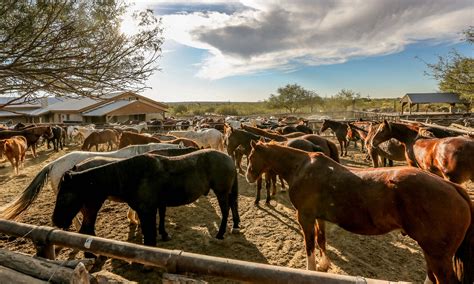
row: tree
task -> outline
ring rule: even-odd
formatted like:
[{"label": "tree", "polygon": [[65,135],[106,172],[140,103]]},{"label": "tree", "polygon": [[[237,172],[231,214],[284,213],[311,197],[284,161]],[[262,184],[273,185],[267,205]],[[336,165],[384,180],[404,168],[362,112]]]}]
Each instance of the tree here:
[{"label": "tree", "polygon": [[271,95],[267,102],[271,108],[283,108],[287,110],[291,113],[294,113],[301,108],[305,106],[311,101],[313,107],[316,100],[319,96],[314,92],[307,90],[300,86],[296,84],[289,84],[284,87],[277,89],[278,95],[271,94]]},{"label": "tree", "polygon": [[173,108],[173,110],[175,114],[183,114],[187,112],[188,112],[188,108],[184,105],[182,104],[181,104],[177,105],[177,106]]},{"label": "tree", "polygon": [[[18,0],[16,1],[1,1],[0,9],[0,95],[15,96],[8,104],[18,104],[49,95],[64,97],[87,97],[100,98],[108,94],[119,91],[139,91],[146,88],[145,81],[158,69],[157,61],[161,54],[161,46],[163,41],[161,23],[150,10],[134,14],[139,23],[138,31],[128,36],[120,31],[121,19],[127,7],[123,2],[109,1],[38,1]],[[0,104],[0,109],[5,106]]]},{"label": "tree", "polygon": [[[438,86],[441,91],[458,93],[462,95],[464,98],[472,101],[474,97],[474,58],[466,57],[459,54],[456,50],[452,50],[446,57],[439,56],[436,63],[425,63],[430,70],[424,73],[427,75],[432,77],[438,81]],[[464,31],[465,39],[471,46],[474,42],[474,27],[471,27]]]},{"label": "tree", "polygon": [[358,93],[352,90],[348,89],[343,89],[337,93],[333,98],[336,102],[338,106],[342,106],[344,110],[347,110],[347,107],[355,104],[355,101],[361,97],[360,93]]}]

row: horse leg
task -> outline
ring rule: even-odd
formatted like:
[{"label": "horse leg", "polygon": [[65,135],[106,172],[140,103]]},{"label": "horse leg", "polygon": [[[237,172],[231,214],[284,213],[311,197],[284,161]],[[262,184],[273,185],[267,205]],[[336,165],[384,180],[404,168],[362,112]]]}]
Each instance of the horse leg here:
[{"label": "horse leg", "polygon": [[303,231],[305,242],[306,251],[307,259],[307,270],[316,270],[315,248],[315,219],[311,217],[306,216],[299,211],[298,212],[298,221]]},{"label": "horse leg", "polygon": [[344,140],[343,144],[344,142],[345,155],[343,156],[348,156],[347,151],[348,146],[349,142],[348,140]]},{"label": "horse leg", "polygon": [[316,236],[316,240],[318,244],[320,252],[321,260],[318,264],[316,268],[319,271],[327,272],[330,266],[330,261],[326,253],[326,244],[325,225],[325,221],[320,219],[319,218],[316,222],[315,226]]},{"label": "horse leg", "polygon": [[127,213],[127,218],[130,224],[134,224],[138,225],[140,223],[137,215],[136,211],[129,207]]},{"label": "horse leg", "polygon": [[[168,234],[165,230],[165,220],[166,206],[160,206],[159,209],[159,234],[161,235],[162,239],[162,241],[167,241],[171,240],[170,236]],[[156,223],[155,226],[156,228]]]},{"label": "horse leg", "polygon": [[36,145],[34,142],[31,146],[32,150],[33,158],[36,158],[37,157],[36,152]]},{"label": "horse leg", "polygon": [[271,180],[272,188],[272,195],[276,195],[276,189],[277,191],[276,182],[276,175],[275,173],[271,173],[270,180]]},{"label": "horse leg", "polygon": [[241,166],[241,162],[243,155],[244,154],[239,151],[238,151],[236,155],[236,161],[235,159],[236,165],[237,169],[238,167],[239,173],[244,175],[246,173],[242,170]]},{"label": "horse leg", "polygon": [[229,199],[227,194],[220,193],[216,193],[221,211],[222,217],[221,222],[218,233],[217,232],[216,238],[219,239],[224,239],[224,235],[226,231],[227,221],[229,213]]},{"label": "horse leg", "polygon": [[[95,236],[95,225],[98,213],[100,209],[101,205],[102,204],[98,205],[92,205],[84,206],[81,210],[83,217],[82,225],[80,226],[79,233]],[[95,258],[96,256],[92,253],[88,252],[84,252],[84,256],[87,258]]]},{"label": "horse leg", "polygon": [[341,152],[340,156],[342,156],[340,157],[344,156],[344,145],[343,147],[344,143],[343,140],[338,140],[339,144],[340,144]]},{"label": "horse leg", "polygon": [[255,205],[259,205],[258,204],[260,200],[261,195],[262,181],[262,177],[259,177],[257,180],[257,187],[256,198],[254,202]]},{"label": "horse leg", "polygon": [[238,184],[237,177],[236,175],[235,180],[232,189],[229,195],[229,204],[232,211],[233,223],[232,233],[238,233],[240,230],[239,223],[240,225],[240,218],[238,210]]},{"label": "horse leg", "polygon": [[271,174],[267,172],[265,175],[265,179],[266,193],[267,193],[266,198],[266,204],[270,204],[271,199],[270,195],[271,179]]},{"label": "horse leg", "polygon": [[286,190],[286,189],[284,181],[280,175],[279,177],[281,185],[281,192],[287,191]]},{"label": "horse leg", "polygon": [[434,283],[459,283],[454,273],[452,259],[449,257],[437,255],[438,256],[434,256],[428,255],[425,251],[424,254],[427,265],[427,278]]},{"label": "horse leg", "polygon": [[[148,211],[137,211],[138,215],[139,215],[142,233],[144,240],[144,245],[151,246],[156,246],[156,236],[157,238],[156,229],[156,217],[157,209],[155,208]],[[161,213],[160,215],[160,220],[161,218]]]}]

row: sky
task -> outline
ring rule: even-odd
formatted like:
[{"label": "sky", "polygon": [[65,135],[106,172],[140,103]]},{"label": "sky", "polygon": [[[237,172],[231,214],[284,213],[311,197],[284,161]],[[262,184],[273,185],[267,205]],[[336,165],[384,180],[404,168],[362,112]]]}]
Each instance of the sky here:
[{"label": "sky", "polygon": [[[445,56],[454,49],[466,56],[474,57],[474,46],[463,42],[461,32],[470,26],[474,26],[474,0],[468,0],[305,0],[252,0],[230,1],[197,0],[187,1],[135,1],[129,10],[151,9],[163,22],[165,42],[162,47],[162,57],[159,62],[161,70],[149,78],[147,85],[152,88],[141,93],[156,100],[167,102],[204,101],[264,101],[280,87],[296,83],[325,97],[334,95],[342,89],[350,89],[370,98],[400,97],[409,92],[437,92],[437,82],[424,74],[427,69],[425,62],[435,63],[438,56]],[[126,32],[133,30],[131,20],[125,17],[122,28]]]}]

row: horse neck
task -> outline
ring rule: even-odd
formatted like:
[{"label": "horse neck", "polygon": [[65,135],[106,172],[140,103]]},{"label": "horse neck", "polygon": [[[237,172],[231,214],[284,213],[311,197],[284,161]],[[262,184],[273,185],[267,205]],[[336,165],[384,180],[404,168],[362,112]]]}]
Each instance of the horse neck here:
[{"label": "horse neck", "polygon": [[336,121],[328,120],[326,121],[328,126],[327,128],[331,128],[334,132],[335,131],[341,128],[341,126],[342,126],[344,125]]},{"label": "horse neck", "polygon": [[407,146],[412,146],[414,143],[418,134],[419,133],[415,130],[406,125],[394,123],[393,124],[392,122],[391,127],[392,138],[394,138],[398,140]]},{"label": "horse neck", "polygon": [[413,146],[415,142],[418,135],[418,132],[406,125],[400,124],[391,124],[392,132],[392,137],[398,140],[404,145],[405,149],[405,157],[408,163],[414,166],[419,166],[415,155]]},{"label": "horse neck", "polygon": [[265,158],[269,163],[270,169],[282,177],[291,185],[294,177],[298,172],[300,167],[308,160],[310,159],[309,155],[306,152],[287,147],[276,145],[269,145],[266,149],[266,153],[268,153],[268,157]]}]

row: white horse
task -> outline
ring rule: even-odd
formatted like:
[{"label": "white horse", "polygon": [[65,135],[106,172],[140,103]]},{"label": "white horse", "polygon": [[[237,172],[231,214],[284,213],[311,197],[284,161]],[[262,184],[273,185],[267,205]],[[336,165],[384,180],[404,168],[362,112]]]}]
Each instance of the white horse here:
[{"label": "white horse", "polygon": [[[181,145],[158,143],[151,143],[144,145],[132,145],[116,151],[108,152],[97,152],[75,151],[67,154],[51,162],[42,168],[42,169],[35,177],[28,187],[22,192],[20,196],[13,201],[1,207],[0,208],[0,219],[13,219],[29,207],[36,198],[46,182],[49,176],[52,189],[57,194],[58,190],[58,186],[61,179],[65,172],[73,168],[77,163],[81,162],[90,157],[105,157],[126,158],[131,157],[154,150],[162,149],[181,148]],[[73,221],[78,229],[80,227],[80,223],[76,217]]]},{"label": "white horse", "polygon": [[76,135],[80,134],[84,140],[92,133],[95,131],[97,131],[94,126],[88,125],[90,126],[75,126],[73,129],[72,134],[73,132],[73,137],[78,136]]},{"label": "white horse", "polygon": [[210,128],[212,129],[205,129],[198,131],[169,131],[167,135],[172,135],[178,137],[187,138],[192,140],[197,143],[200,148],[202,147],[207,148],[209,147],[217,150],[224,151],[224,136],[221,132],[216,129]]},{"label": "white horse", "polygon": [[144,129],[147,130],[148,130],[148,127],[146,122],[140,122],[139,124],[135,125],[126,125],[114,126],[115,129],[122,129],[132,128],[138,131],[138,133],[141,133]]}]

